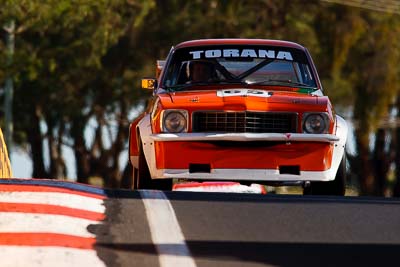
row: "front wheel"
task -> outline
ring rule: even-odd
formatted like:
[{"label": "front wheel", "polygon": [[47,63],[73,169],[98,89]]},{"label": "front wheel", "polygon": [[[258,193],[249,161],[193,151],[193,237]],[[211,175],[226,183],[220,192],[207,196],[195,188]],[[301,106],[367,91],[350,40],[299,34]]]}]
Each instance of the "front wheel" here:
[{"label": "front wheel", "polygon": [[345,153],[343,156],[337,172],[334,180],[333,181],[323,182],[311,182],[311,184],[303,189],[303,194],[306,195],[332,195],[343,196],[345,195],[346,177],[346,158]]},{"label": "front wheel", "polygon": [[139,150],[138,168],[133,168],[133,184],[132,189],[150,189],[168,191],[172,190],[172,179],[152,179],[150,173],[148,165],[144,154],[142,144]]}]

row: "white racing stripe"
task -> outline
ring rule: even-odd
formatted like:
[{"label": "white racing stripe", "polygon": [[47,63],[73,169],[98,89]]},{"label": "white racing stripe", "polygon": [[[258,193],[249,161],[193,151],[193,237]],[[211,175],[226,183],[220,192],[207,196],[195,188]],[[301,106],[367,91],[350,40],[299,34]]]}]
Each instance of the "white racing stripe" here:
[{"label": "white racing stripe", "polygon": [[160,191],[144,190],[139,192],[143,200],[150,229],[153,243],[156,247],[159,254],[160,267],[195,267],[196,265],[187,246],[181,229],[178,222],[174,211],[169,201],[164,193]]},{"label": "white racing stripe", "polygon": [[105,209],[102,199],[93,198],[79,195],[75,194],[62,193],[54,192],[0,192],[0,202],[18,203],[39,204],[57,205],[72,208],[85,210],[95,212],[104,213]]},{"label": "white racing stripe", "polygon": [[98,267],[105,267],[105,265],[97,256],[96,251],[92,250],[70,248],[50,247],[38,247],[16,246],[0,246],[1,264],[2,267],[51,267],[55,266],[60,267],[83,266]]},{"label": "white racing stripe", "polygon": [[85,237],[95,237],[95,235],[87,231],[87,226],[91,224],[97,224],[100,222],[61,215],[39,214],[28,213],[10,212],[0,212],[0,233],[53,233]]}]

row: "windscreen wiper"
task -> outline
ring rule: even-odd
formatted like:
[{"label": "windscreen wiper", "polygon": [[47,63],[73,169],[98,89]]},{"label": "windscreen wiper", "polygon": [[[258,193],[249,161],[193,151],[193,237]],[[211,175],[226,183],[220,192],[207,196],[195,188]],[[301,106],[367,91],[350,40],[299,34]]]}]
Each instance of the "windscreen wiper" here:
[{"label": "windscreen wiper", "polygon": [[219,84],[235,84],[248,85],[248,83],[246,83],[246,82],[239,79],[233,79],[231,80],[224,80],[212,81],[212,83]]},{"label": "windscreen wiper", "polygon": [[215,85],[234,84],[247,85],[247,83],[243,81],[234,79],[235,80],[215,80],[204,82],[195,82],[183,84],[179,84],[172,86],[165,87],[165,91],[166,90],[170,92],[179,91],[186,88],[194,86],[211,86]]},{"label": "windscreen wiper", "polygon": [[171,92],[178,91],[179,91],[186,88],[194,86],[201,86],[210,85],[210,82],[192,82],[194,83],[180,84],[179,84],[172,86],[165,87],[166,90]]},{"label": "windscreen wiper", "polygon": [[314,86],[313,86],[306,84],[298,82],[296,82],[289,80],[272,79],[268,79],[266,80],[259,81],[257,82],[249,83],[247,84],[254,85],[258,85],[274,83],[275,84],[277,83],[293,85],[305,87],[316,89],[318,89]]}]

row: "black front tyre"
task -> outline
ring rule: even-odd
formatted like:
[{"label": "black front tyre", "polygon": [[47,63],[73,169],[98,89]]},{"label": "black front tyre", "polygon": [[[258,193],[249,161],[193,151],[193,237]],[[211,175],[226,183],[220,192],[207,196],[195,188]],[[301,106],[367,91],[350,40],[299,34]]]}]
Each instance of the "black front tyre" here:
[{"label": "black front tyre", "polygon": [[145,156],[141,145],[139,153],[138,168],[133,168],[133,189],[150,189],[168,191],[172,190],[172,179],[152,179],[150,173]]},{"label": "black front tyre", "polygon": [[330,195],[343,196],[345,195],[346,177],[346,158],[345,154],[344,154],[340,164],[335,178],[333,181],[325,182],[311,182],[311,184],[303,189],[303,194],[306,195]]}]

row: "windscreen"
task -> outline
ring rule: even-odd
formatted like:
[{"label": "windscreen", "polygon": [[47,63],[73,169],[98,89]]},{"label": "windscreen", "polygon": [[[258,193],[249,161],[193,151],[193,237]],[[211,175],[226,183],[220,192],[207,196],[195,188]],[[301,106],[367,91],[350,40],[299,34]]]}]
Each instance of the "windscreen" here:
[{"label": "windscreen", "polygon": [[315,79],[312,74],[310,65],[304,52],[298,49],[283,47],[261,46],[244,46],[231,45],[227,46],[214,46],[192,47],[179,49],[175,51],[167,68],[163,81],[163,87],[179,90],[190,89],[190,85],[230,84],[231,83],[288,86],[295,86],[316,87]]}]

